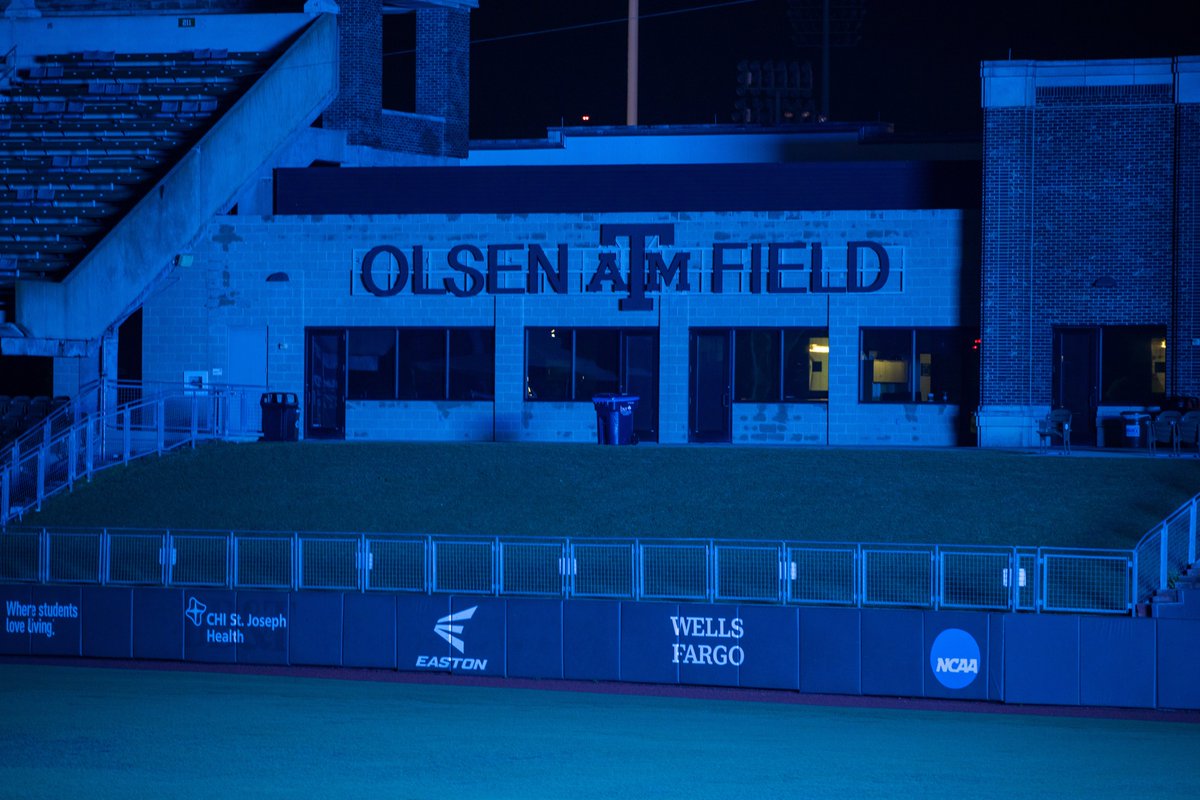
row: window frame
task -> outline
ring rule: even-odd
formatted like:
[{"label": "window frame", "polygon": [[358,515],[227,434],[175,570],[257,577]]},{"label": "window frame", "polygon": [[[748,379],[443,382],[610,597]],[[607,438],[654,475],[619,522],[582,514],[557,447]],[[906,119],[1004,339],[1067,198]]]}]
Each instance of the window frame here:
[{"label": "window frame", "polygon": [[[828,347],[829,336],[828,327],[810,326],[743,326],[729,328],[732,338],[731,347],[733,360],[732,371],[732,398],[735,403],[756,405],[797,404],[829,404],[829,388],[824,389],[824,397],[789,398],[786,391],[789,384],[786,341],[788,334],[799,334],[811,342],[812,339],[825,339]],[[777,360],[778,360],[775,391],[776,398],[767,400],[753,399],[740,399],[739,384],[739,332],[745,333],[776,333]],[[827,377],[830,357],[825,359]]]},{"label": "window frame", "polygon": [[[615,332],[617,336],[617,348],[616,373],[617,393],[621,393],[627,368],[625,348],[626,335],[653,333],[657,347],[659,328],[651,326],[564,326],[551,325],[539,326],[525,326],[524,335],[523,402],[540,403],[591,403],[593,394],[581,399],[577,394],[579,387],[578,366],[577,331],[596,331]],[[550,331],[551,329],[570,336],[570,372],[566,381],[569,391],[567,397],[544,398],[530,396],[530,332],[535,331]]]},{"label": "window frame", "polygon": [[[922,334],[946,334],[958,338],[960,347],[965,348],[977,335],[972,328],[961,326],[864,326],[859,328],[858,405],[888,405],[961,406],[965,401],[969,377],[959,364],[958,370],[959,376],[957,390],[958,397],[949,397],[945,399],[921,399],[919,388],[919,340]],[[867,361],[866,335],[873,332],[907,332],[909,340],[907,367],[907,397],[903,399],[873,399],[868,396],[870,385],[874,385],[874,381],[866,382],[865,365]],[[959,350],[960,358],[967,355],[966,350]],[[877,359],[869,359],[872,363]]]},{"label": "window frame", "polygon": [[[495,372],[495,328],[481,326],[372,326],[349,326],[332,330],[342,330],[345,335],[345,378],[344,400],[350,402],[494,402]],[[350,366],[350,343],[355,331],[392,331],[394,339],[392,358],[392,389],[389,397],[353,397],[351,393]],[[441,368],[442,375],[440,396],[435,397],[400,397],[401,378],[400,374],[401,356],[405,333],[419,333],[440,332],[442,339]],[[454,361],[454,353],[452,349],[453,333],[460,331],[476,331],[486,334],[491,346],[491,369],[490,374],[492,390],[491,399],[457,397],[452,394],[451,366]]]}]

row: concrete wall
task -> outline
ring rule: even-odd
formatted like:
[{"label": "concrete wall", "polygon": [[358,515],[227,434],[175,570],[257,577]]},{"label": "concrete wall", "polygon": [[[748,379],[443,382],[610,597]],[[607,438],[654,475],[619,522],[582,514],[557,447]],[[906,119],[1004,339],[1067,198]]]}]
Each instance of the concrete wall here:
[{"label": "concrete wall", "polygon": [[[335,326],[494,326],[496,350],[495,403],[349,402],[346,437],[594,441],[595,421],[591,403],[524,402],[524,328],[546,326],[642,326],[657,329],[659,337],[660,442],[688,441],[688,329],[702,327],[829,327],[831,354],[829,404],[737,404],[734,409],[734,443],[954,445],[960,409],[952,404],[859,404],[859,328],[977,325],[977,214],[953,210],[931,211],[677,213],[274,217],[217,217],[196,244],[192,266],[175,270],[170,282],[144,304],[144,378],[177,382],[185,370],[209,370],[217,381],[230,362],[228,331],[233,326],[265,326],[268,332],[267,381],[273,389],[304,393],[304,327]],[[569,245],[569,293],[414,296],[410,290],[382,299],[363,290],[357,272],[363,254],[375,245],[422,246],[434,269],[426,278],[431,287],[462,276],[445,268],[445,252],[456,244],[541,244],[554,259],[558,243]],[[844,262],[847,240],[877,240],[891,252],[893,276],[883,291],[871,294],[752,294],[744,284],[714,295],[709,267],[713,242],[822,241],[827,271]],[[597,260],[600,224],[673,223],[676,244],[662,252],[691,252],[691,291],[663,290],[649,311],[619,311],[617,294],[581,291]],[[288,281],[266,282],[268,274],[285,271]],[[514,287],[525,283],[523,272],[507,274]]]}]

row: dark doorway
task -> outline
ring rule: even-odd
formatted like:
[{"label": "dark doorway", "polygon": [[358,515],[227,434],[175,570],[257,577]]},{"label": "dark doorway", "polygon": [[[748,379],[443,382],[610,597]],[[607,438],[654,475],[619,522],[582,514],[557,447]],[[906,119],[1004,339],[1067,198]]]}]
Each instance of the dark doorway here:
[{"label": "dark doorway", "polygon": [[732,386],[731,332],[727,329],[717,330],[693,330],[690,337],[689,412],[689,442],[731,442],[732,416],[731,412]]},{"label": "dark doorway", "polygon": [[306,438],[340,439],[345,437],[346,354],[346,335],[344,330],[307,329],[306,334]]},{"label": "dark doorway", "polygon": [[622,393],[639,396],[639,401],[634,413],[634,431],[640,441],[658,441],[657,421],[658,417],[657,393],[658,389],[658,371],[657,367],[658,337],[655,331],[639,332],[625,331],[623,335],[622,373],[620,389]]},{"label": "dark doorway", "polygon": [[1056,328],[1054,332],[1053,347],[1052,407],[1065,408],[1072,412],[1071,437],[1073,444],[1096,444],[1096,418],[1099,401],[1099,337],[1097,328]]}]

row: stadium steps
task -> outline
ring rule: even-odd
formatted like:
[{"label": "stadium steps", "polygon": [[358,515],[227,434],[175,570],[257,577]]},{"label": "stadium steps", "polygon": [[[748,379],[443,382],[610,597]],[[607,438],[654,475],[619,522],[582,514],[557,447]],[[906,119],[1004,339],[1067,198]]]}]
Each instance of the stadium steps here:
[{"label": "stadium steps", "polygon": [[1186,619],[1200,619],[1200,564],[1193,564],[1175,580],[1174,587],[1158,591],[1152,596],[1150,604],[1153,617],[1161,618]]}]

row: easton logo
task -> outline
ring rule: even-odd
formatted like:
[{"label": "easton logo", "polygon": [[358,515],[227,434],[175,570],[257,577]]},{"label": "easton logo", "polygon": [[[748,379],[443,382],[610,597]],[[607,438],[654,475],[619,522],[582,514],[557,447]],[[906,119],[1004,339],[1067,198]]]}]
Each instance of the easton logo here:
[{"label": "easton logo", "polygon": [[948,689],[962,689],[970,685],[979,673],[980,651],[976,640],[966,631],[954,628],[944,629],[935,639],[930,649],[930,665],[937,680]]},{"label": "easton logo", "polygon": [[471,619],[478,607],[476,606],[465,610],[448,615],[439,619],[434,627],[435,633],[445,640],[460,653],[464,653],[465,642],[457,635],[463,633],[465,626],[454,623]]},{"label": "easton logo", "polygon": [[[465,641],[460,637],[466,627],[461,623],[471,619],[479,606],[474,607],[453,613],[438,619],[433,629],[436,634],[448,643],[460,654],[465,653]],[[418,655],[415,666],[424,668],[481,671],[487,668],[487,659],[481,659],[461,657]]]},{"label": "easton logo", "polygon": [[184,615],[197,627],[201,627],[203,616],[207,609],[207,606],[199,601],[194,596],[189,598],[189,605]]}]

